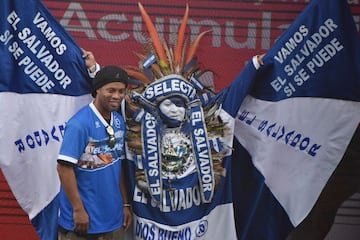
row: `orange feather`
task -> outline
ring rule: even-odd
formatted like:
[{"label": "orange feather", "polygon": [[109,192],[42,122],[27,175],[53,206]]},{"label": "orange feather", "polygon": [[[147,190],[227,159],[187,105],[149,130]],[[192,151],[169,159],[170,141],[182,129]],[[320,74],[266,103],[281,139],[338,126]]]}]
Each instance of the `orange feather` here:
[{"label": "orange feather", "polygon": [[143,19],[146,25],[151,38],[152,39],[155,50],[160,60],[160,65],[161,65],[165,64],[165,68],[167,65],[168,61],[167,61],[165,52],[155,27],[146,11],[145,10],[142,4],[139,1],[138,5]]},{"label": "orange feather", "polygon": [[141,81],[145,84],[147,84],[151,82],[146,76],[146,75],[141,72],[138,71],[133,69],[127,68],[125,66],[124,70],[128,73],[129,76]]},{"label": "orange feather", "polygon": [[196,39],[195,39],[193,43],[189,48],[186,55],[186,59],[185,63],[187,64],[195,55],[199,45],[201,38],[207,33],[211,31],[212,30],[208,30],[206,31],[205,31],[198,35]]},{"label": "orange feather", "polygon": [[180,27],[178,32],[177,43],[176,48],[174,54],[174,66],[177,67],[175,66],[179,65],[182,54],[182,47],[183,47],[185,31],[187,24],[189,13],[189,8],[187,3],[186,6],[186,10]]}]

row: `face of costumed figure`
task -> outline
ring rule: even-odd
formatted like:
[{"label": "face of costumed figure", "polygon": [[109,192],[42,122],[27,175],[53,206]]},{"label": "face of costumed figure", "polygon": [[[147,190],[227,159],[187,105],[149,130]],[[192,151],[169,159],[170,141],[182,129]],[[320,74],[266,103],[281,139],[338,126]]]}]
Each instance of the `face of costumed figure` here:
[{"label": "face of costumed figure", "polygon": [[185,106],[185,100],[182,98],[177,96],[173,96],[173,97],[168,98],[159,103],[159,108],[161,117],[166,125],[169,127],[178,127],[185,118],[186,109]]}]

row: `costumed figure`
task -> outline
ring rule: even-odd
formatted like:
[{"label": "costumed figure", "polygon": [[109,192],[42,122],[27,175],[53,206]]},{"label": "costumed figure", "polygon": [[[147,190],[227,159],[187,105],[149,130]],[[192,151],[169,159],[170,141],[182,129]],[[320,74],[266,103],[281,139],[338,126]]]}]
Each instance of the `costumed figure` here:
[{"label": "costumed figure", "polygon": [[[133,173],[133,191],[134,231],[136,239],[179,239],[209,239],[217,239],[216,236],[222,236],[226,239],[236,239],[231,200],[231,186],[227,170],[230,166],[231,145],[233,136],[231,128],[232,118],[222,109],[228,90],[216,94],[210,80],[205,77],[208,71],[202,71],[195,55],[201,38],[208,32],[202,32],[189,47],[185,34],[189,12],[188,5],[178,32],[176,43],[173,48],[160,39],[154,25],[140,2],[139,7],[150,36],[148,43],[144,46],[145,54],[137,54],[141,60],[139,66],[124,66],[130,77],[143,83],[129,93],[122,108],[128,129],[126,138],[127,148],[127,158],[131,160],[130,167]],[[223,218],[219,224],[217,217]]]}]

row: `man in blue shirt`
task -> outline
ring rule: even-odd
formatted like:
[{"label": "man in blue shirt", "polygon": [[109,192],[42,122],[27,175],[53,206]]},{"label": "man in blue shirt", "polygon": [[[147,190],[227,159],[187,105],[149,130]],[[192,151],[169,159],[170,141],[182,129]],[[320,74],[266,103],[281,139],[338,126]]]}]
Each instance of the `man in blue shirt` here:
[{"label": "man in blue shirt", "polygon": [[61,183],[60,198],[59,231],[59,239],[123,239],[124,233],[131,224],[132,217],[122,164],[125,160],[124,143],[125,129],[124,118],[117,112],[125,95],[127,85],[129,82],[127,73],[121,68],[114,66],[106,66],[97,73],[93,82],[93,93],[94,101],[80,109],[67,123],[62,144],[58,158],[58,171]]}]

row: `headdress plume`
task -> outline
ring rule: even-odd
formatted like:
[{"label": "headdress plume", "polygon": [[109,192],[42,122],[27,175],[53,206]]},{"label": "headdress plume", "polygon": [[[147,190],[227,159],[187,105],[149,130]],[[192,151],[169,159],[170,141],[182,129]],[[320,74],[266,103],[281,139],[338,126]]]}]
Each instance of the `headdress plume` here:
[{"label": "headdress plume", "polygon": [[198,48],[201,38],[207,33],[211,31],[212,30],[208,30],[204,32],[203,32],[197,36],[197,37],[192,44],[188,50],[186,56],[185,64],[186,62],[186,64],[190,62],[190,61],[194,56]]},{"label": "headdress plume", "polygon": [[161,66],[166,68],[168,66],[168,62],[166,56],[165,51],[163,47],[160,39],[157,32],[155,27],[151,20],[151,19],[145,10],[142,4],[140,3],[138,3],[139,8],[143,19],[146,25],[153,43],[155,50],[158,55],[160,63]]},{"label": "headdress plume", "polygon": [[176,47],[174,53],[174,64],[175,68],[179,68],[179,65],[182,57],[184,40],[185,36],[185,32],[187,24],[189,13],[189,8],[187,4],[186,7],[185,13],[183,18],[182,23],[179,29],[177,39]]}]

